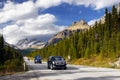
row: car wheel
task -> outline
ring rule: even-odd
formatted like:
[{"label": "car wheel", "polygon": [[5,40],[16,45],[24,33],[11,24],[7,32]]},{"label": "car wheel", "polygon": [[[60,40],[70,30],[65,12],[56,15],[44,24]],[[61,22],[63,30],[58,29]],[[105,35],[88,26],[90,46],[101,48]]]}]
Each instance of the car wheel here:
[{"label": "car wheel", "polygon": [[50,65],[51,64],[47,63],[47,68],[50,69]]},{"label": "car wheel", "polygon": [[66,68],[65,67],[61,67],[61,70],[65,70]]},{"label": "car wheel", "polygon": [[53,64],[50,64],[50,69],[53,70]]},{"label": "car wheel", "polygon": [[50,69],[49,65],[47,68]]},{"label": "car wheel", "polygon": [[63,69],[66,70],[68,68],[66,67]]}]

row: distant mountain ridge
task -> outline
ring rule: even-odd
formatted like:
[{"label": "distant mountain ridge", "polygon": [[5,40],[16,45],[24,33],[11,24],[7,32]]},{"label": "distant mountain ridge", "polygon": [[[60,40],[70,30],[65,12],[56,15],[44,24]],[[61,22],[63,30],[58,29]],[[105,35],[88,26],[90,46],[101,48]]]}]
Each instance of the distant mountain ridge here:
[{"label": "distant mountain ridge", "polygon": [[81,30],[84,31],[90,28],[90,27],[85,20],[79,20],[81,21],[75,22],[70,26],[64,30],[60,32],[55,35],[47,42],[45,46],[46,46],[57,43],[58,42],[64,38],[68,37],[72,34],[76,32],[80,32]]},{"label": "distant mountain ridge", "polygon": [[26,39],[22,39],[18,41],[15,45],[16,46],[20,49],[25,49],[32,48],[39,49],[44,47],[45,42],[41,42],[41,41],[34,38],[32,39],[24,38]]},{"label": "distant mountain ridge", "polygon": [[6,42],[4,42],[4,45],[8,46],[17,50],[18,50],[20,49],[16,46],[11,44],[9,44]]}]

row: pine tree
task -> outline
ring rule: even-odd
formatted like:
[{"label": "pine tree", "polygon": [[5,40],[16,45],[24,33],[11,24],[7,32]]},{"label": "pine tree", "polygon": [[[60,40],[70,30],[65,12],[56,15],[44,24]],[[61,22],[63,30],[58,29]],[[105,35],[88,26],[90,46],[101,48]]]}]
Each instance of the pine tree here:
[{"label": "pine tree", "polygon": [[105,26],[107,29],[109,22],[109,21],[108,18],[109,20],[108,16],[109,18],[108,9],[106,7],[105,12]]},{"label": "pine tree", "polygon": [[112,21],[111,22],[113,27],[113,31],[116,32],[117,30],[118,23],[118,19],[117,10],[115,6],[113,6],[112,9],[112,20],[111,18]]},{"label": "pine tree", "polygon": [[3,36],[0,36],[0,63],[3,64],[4,62],[3,58],[4,56],[4,40]]},{"label": "pine tree", "polygon": [[1,50],[4,46],[4,39],[2,35],[0,38],[0,48]]}]

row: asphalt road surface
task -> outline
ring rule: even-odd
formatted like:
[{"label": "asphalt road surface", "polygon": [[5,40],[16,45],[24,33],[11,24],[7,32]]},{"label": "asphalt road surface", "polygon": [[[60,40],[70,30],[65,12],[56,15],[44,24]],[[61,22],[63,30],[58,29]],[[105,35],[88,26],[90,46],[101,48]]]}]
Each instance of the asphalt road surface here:
[{"label": "asphalt road surface", "polygon": [[120,70],[118,69],[113,69],[103,68],[89,67],[77,65],[67,65],[68,69],[67,67],[67,70],[53,70],[47,69],[47,63],[43,62],[42,64],[34,64],[34,62],[32,61],[30,61],[26,59],[27,60],[25,60],[27,64],[29,67],[29,71],[23,73],[19,73],[12,75],[2,76],[1,75],[0,80],[120,80]]}]

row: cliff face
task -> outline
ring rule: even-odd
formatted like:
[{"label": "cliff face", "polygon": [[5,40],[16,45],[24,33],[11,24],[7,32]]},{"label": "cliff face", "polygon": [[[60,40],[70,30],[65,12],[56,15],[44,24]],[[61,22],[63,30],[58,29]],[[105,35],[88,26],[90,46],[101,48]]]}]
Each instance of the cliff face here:
[{"label": "cliff face", "polygon": [[46,44],[46,46],[57,43],[58,42],[64,38],[68,37],[75,32],[80,32],[81,30],[85,30],[90,28],[90,27],[87,23],[87,22],[83,20],[79,20],[81,21],[75,22],[70,26],[64,30],[58,33],[51,38]]}]

